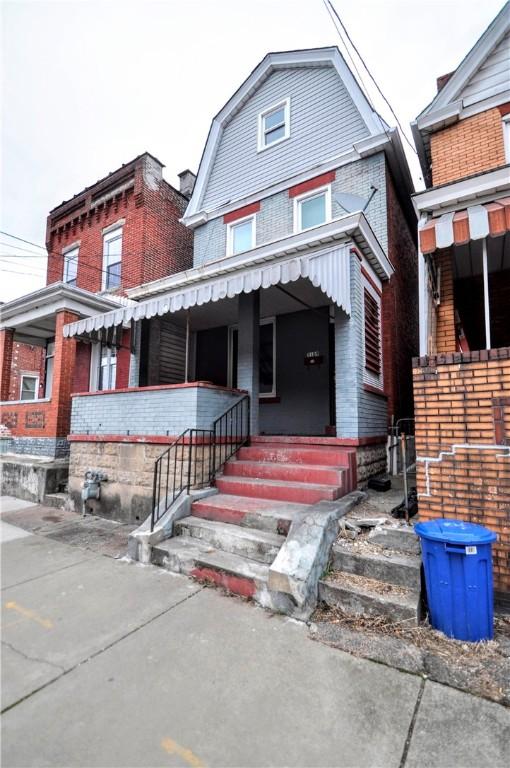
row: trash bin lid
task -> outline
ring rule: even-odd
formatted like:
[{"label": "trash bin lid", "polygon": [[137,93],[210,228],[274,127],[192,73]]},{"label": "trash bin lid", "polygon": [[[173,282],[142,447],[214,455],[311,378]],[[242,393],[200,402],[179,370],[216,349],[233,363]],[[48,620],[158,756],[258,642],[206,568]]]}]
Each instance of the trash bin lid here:
[{"label": "trash bin lid", "polygon": [[460,520],[439,518],[431,521],[417,523],[414,527],[415,532],[421,537],[431,540],[441,541],[447,543],[455,543],[467,545],[474,544],[484,544],[493,542],[497,539],[497,535],[488,529],[480,525],[467,522]]}]

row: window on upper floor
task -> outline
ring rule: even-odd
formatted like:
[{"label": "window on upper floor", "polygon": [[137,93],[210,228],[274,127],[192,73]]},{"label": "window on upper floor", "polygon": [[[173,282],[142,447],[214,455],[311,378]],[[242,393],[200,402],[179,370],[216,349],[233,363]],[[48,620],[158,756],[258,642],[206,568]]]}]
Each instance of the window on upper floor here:
[{"label": "window on upper floor", "polygon": [[259,114],[258,119],[258,151],[262,151],[290,137],[290,99],[285,100],[273,106]]},{"label": "window on upper floor", "polygon": [[21,375],[20,400],[34,400],[38,399],[39,376],[31,375]]},{"label": "window on upper floor", "polygon": [[503,118],[502,124],[503,128],[504,143],[505,151],[505,155],[506,163],[510,163],[510,114],[506,114]]},{"label": "window on upper floor", "polygon": [[364,335],[365,357],[365,368],[374,375],[379,376],[381,372],[381,339],[380,316],[380,309],[378,301],[372,293],[365,286],[364,293]]},{"label": "window on upper floor", "polygon": [[121,280],[122,248],[122,240],[123,232],[122,225],[103,234],[103,265],[102,286],[103,290],[114,289],[120,286]]},{"label": "window on upper floor", "polygon": [[294,198],[294,227],[296,232],[306,230],[318,226],[325,223],[331,219],[331,191],[330,186],[304,194]]},{"label": "window on upper floor", "polygon": [[234,255],[249,250],[255,246],[255,237],[256,217],[254,215],[232,223],[227,224],[227,255]]},{"label": "window on upper floor", "polygon": [[63,282],[71,286],[76,287],[77,281],[79,246],[76,246],[64,252]]}]

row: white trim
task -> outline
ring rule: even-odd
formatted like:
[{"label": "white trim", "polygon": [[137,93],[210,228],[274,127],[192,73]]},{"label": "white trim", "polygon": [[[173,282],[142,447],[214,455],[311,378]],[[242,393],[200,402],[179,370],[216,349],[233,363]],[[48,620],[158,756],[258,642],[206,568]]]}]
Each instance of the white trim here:
[{"label": "white trim", "polygon": [[[419,311],[419,352],[420,356],[424,356],[428,354],[428,311],[429,307],[427,293],[427,287],[426,272],[427,268],[424,256],[418,246],[418,289]],[[418,241],[419,243],[419,234]]]},{"label": "white trim", "polygon": [[[332,218],[331,183],[294,197],[293,200],[293,230],[295,234],[311,230],[318,226],[329,223]],[[324,195],[325,197],[325,221],[320,224],[304,228],[302,226],[302,219],[301,206],[303,202]]]},{"label": "white trim", "polygon": [[[226,252],[226,257],[238,255],[240,253],[244,253],[254,248],[256,243],[256,213],[235,220],[231,222],[227,223]],[[251,236],[251,243],[249,248],[244,251],[233,252],[233,232],[236,227],[247,222],[248,221],[252,221]]]},{"label": "white trim", "polygon": [[10,407],[16,405],[16,406],[21,405],[25,405],[29,406],[36,401],[38,404],[43,403],[51,402],[51,397],[45,397],[43,398],[39,398],[36,400],[16,400],[0,401],[0,407]]},{"label": "white trim", "polygon": [[[124,229],[123,224],[115,223],[104,229],[102,233],[103,243],[102,272],[102,280],[101,287],[102,291],[117,290],[122,284],[122,257]],[[108,273],[107,268],[112,265],[107,263],[107,260],[110,255],[107,251],[107,245],[112,242],[119,239],[121,240],[121,247],[120,254],[118,254],[118,261],[113,262],[113,264],[121,264],[121,272],[119,276],[119,283],[112,286],[107,286],[107,281]]]},{"label": "white trim", "polygon": [[[261,152],[279,144],[290,137],[290,96],[281,100],[275,104],[259,113],[257,120],[257,151]],[[283,124],[284,130],[284,135],[268,144],[264,141],[266,134],[282,126],[275,126],[267,131],[264,125],[264,119],[270,114],[278,110],[283,107],[284,113],[284,120]]]},{"label": "white trim", "polygon": [[63,254],[61,255],[66,255],[68,252],[73,250],[77,247],[79,249],[81,244],[81,240],[77,240],[72,243],[69,244],[63,248],[62,249],[61,253]]},{"label": "white trim", "polygon": [[502,125],[504,142],[505,152],[505,158],[507,163],[510,163],[510,113],[502,116]]},{"label": "white trim", "polygon": [[[20,379],[20,402],[31,402],[39,400],[38,393],[39,395],[39,376],[37,375],[27,373],[25,374],[21,374]],[[23,388],[23,383],[24,379],[34,379],[36,383],[34,391],[34,398],[22,398]]]},{"label": "white trim", "polygon": [[101,235],[102,233],[103,239],[106,235],[110,234],[119,228],[123,228],[125,224],[126,220],[125,218],[121,218],[115,222],[108,225],[101,230]]},{"label": "white trim", "polygon": [[[63,263],[63,282],[67,285],[72,283],[76,283],[78,274],[78,263],[80,248],[79,244],[71,248],[69,248],[62,252],[64,258]],[[69,266],[72,261],[76,261],[76,273],[73,279],[69,280],[68,270],[69,272]]]},{"label": "white trim", "polygon": [[186,220],[195,215],[200,209],[218,146],[224,129],[230,118],[234,115],[261,84],[274,70],[296,66],[333,66],[337,72],[372,136],[383,133],[388,127],[371,107],[367,99],[336,46],[322,49],[311,49],[300,51],[273,53],[268,54],[259,64],[213,119],[200,164],[192,196],[183,218]]},{"label": "white trim", "polygon": [[446,185],[425,190],[412,196],[413,204],[418,215],[428,212],[430,213],[444,209],[456,210],[467,206],[467,201],[473,200],[479,203],[483,202],[480,198],[488,196],[493,200],[495,195],[504,196],[506,192],[510,191],[510,175],[508,166],[504,166],[472,178],[462,180]]},{"label": "white trim", "polygon": [[89,391],[94,392],[98,391],[99,370],[100,352],[101,342],[92,342],[90,348],[90,360],[89,383]]}]

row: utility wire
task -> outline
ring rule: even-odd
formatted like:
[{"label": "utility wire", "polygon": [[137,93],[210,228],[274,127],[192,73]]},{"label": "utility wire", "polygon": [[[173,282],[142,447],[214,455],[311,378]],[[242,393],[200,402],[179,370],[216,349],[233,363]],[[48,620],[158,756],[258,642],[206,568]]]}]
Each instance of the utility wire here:
[{"label": "utility wire", "polygon": [[7,232],[0,230],[0,234],[10,237],[17,240],[34,246],[41,249],[46,250],[46,248],[45,247],[33,242]]},{"label": "utility wire", "polygon": [[330,0],[324,0],[324,3],[329,6],[342,28],[350,44],[356,53],[362,64],[380,95],[388,107],[396,122],[404,138],[409,146],[416,155],[418,155],[416,148],[408,138],[393,108],[381,89],[367,65],[360,52],[353,41],[333,4]]},{"label": "utility wire", "polygon": [[[47,255],[35,252],[35,251],[18,246],[12,244],[4,241],[0,241],[0,245],[16,249],[36,256],[40,258],[43,258]],[[18,256],[22,257],[24,254],[14,254],[13,252],[12,256]]]}]

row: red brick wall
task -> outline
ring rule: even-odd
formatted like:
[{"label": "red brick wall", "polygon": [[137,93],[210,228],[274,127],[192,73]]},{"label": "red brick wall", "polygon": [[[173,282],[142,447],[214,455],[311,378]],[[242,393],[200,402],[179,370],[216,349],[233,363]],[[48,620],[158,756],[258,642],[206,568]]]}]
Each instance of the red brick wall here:
[{"label": "red brick wall", "polygon": [[[498,541],[494,547],[494,575],[496,591],[510,590],[510,347],[495,350],[438,355],[413,361],[416,429],[417,479],[420,519],[443,517],[457,518],[484,525],[497,533]],[[441,460],[425,462],[427,458]]]},{"label": "red brick wall", "polygon": [[382,323],[384,370],[384,389],[388,396],[388,414],[390,418],[413,417],[412,369],[411,364],[412,357],[418,353],[418,297],[417,274],[417,251],[413,236],[402,211],[389,171],[387,169],[386,178],[388,229],[388,255],[396,271],[389,281],[383,284],[382,311]]},{"label": "red brick wall", "polygon": [[77,342],[76,349],[76,363],[73,378],[72,389],[72,393],[85,392],[89,391],[90,377],[91,345],[83,342]]},{"label": "red brick wall", "polygon": [[47,246],[49,254],[47,276],[47,284],[63,279],[63,249],[79,240],[80,246],[78,264],[77,287],[94,292],[102,291],[103,247],[102,229],[123,219],[122,268],[120,293],[125,290],[188,268],[192,265],[192,251],[193,233],[178,222],[188,202],[164,180],[146,174],[143,157],[135,164],[134,181],[127,188],[103,202],[93,203],[93,187],[85,193],[84,204],[60,218],[58,209],[49,214],[47,226]]},{"label": "red brick wall", "polygon": [[431,153],[433,186],[450,182],[504,165],[506,164],[502,122],[500,109],[494,108],[462,120],[431,135]]},{"label": "red brick wall", "polygon": [[436,351],[440,353],[455,352],[457,348],[455,326],[454,285],[453,273],[452,254],[450,249],[437,251],[437,265],[440,271],[440,303],[437,308],[436,341]]},{"label": "red brick wall", "polygon": [[23,374],[34,375],[39,376],[39,384],[38,397],[44,398],[45,349],[42,347],[14,342],[12,352],[11,371],[9,385],[8,400],[20,400],[21,378]]},{"label": "red brick wall", "polygon": [[117,389],[128,387],[129,383],[130,351],[130,330],[124,330],[122,340],[122,346],[118,349],[117,354],[116,386]]}]

